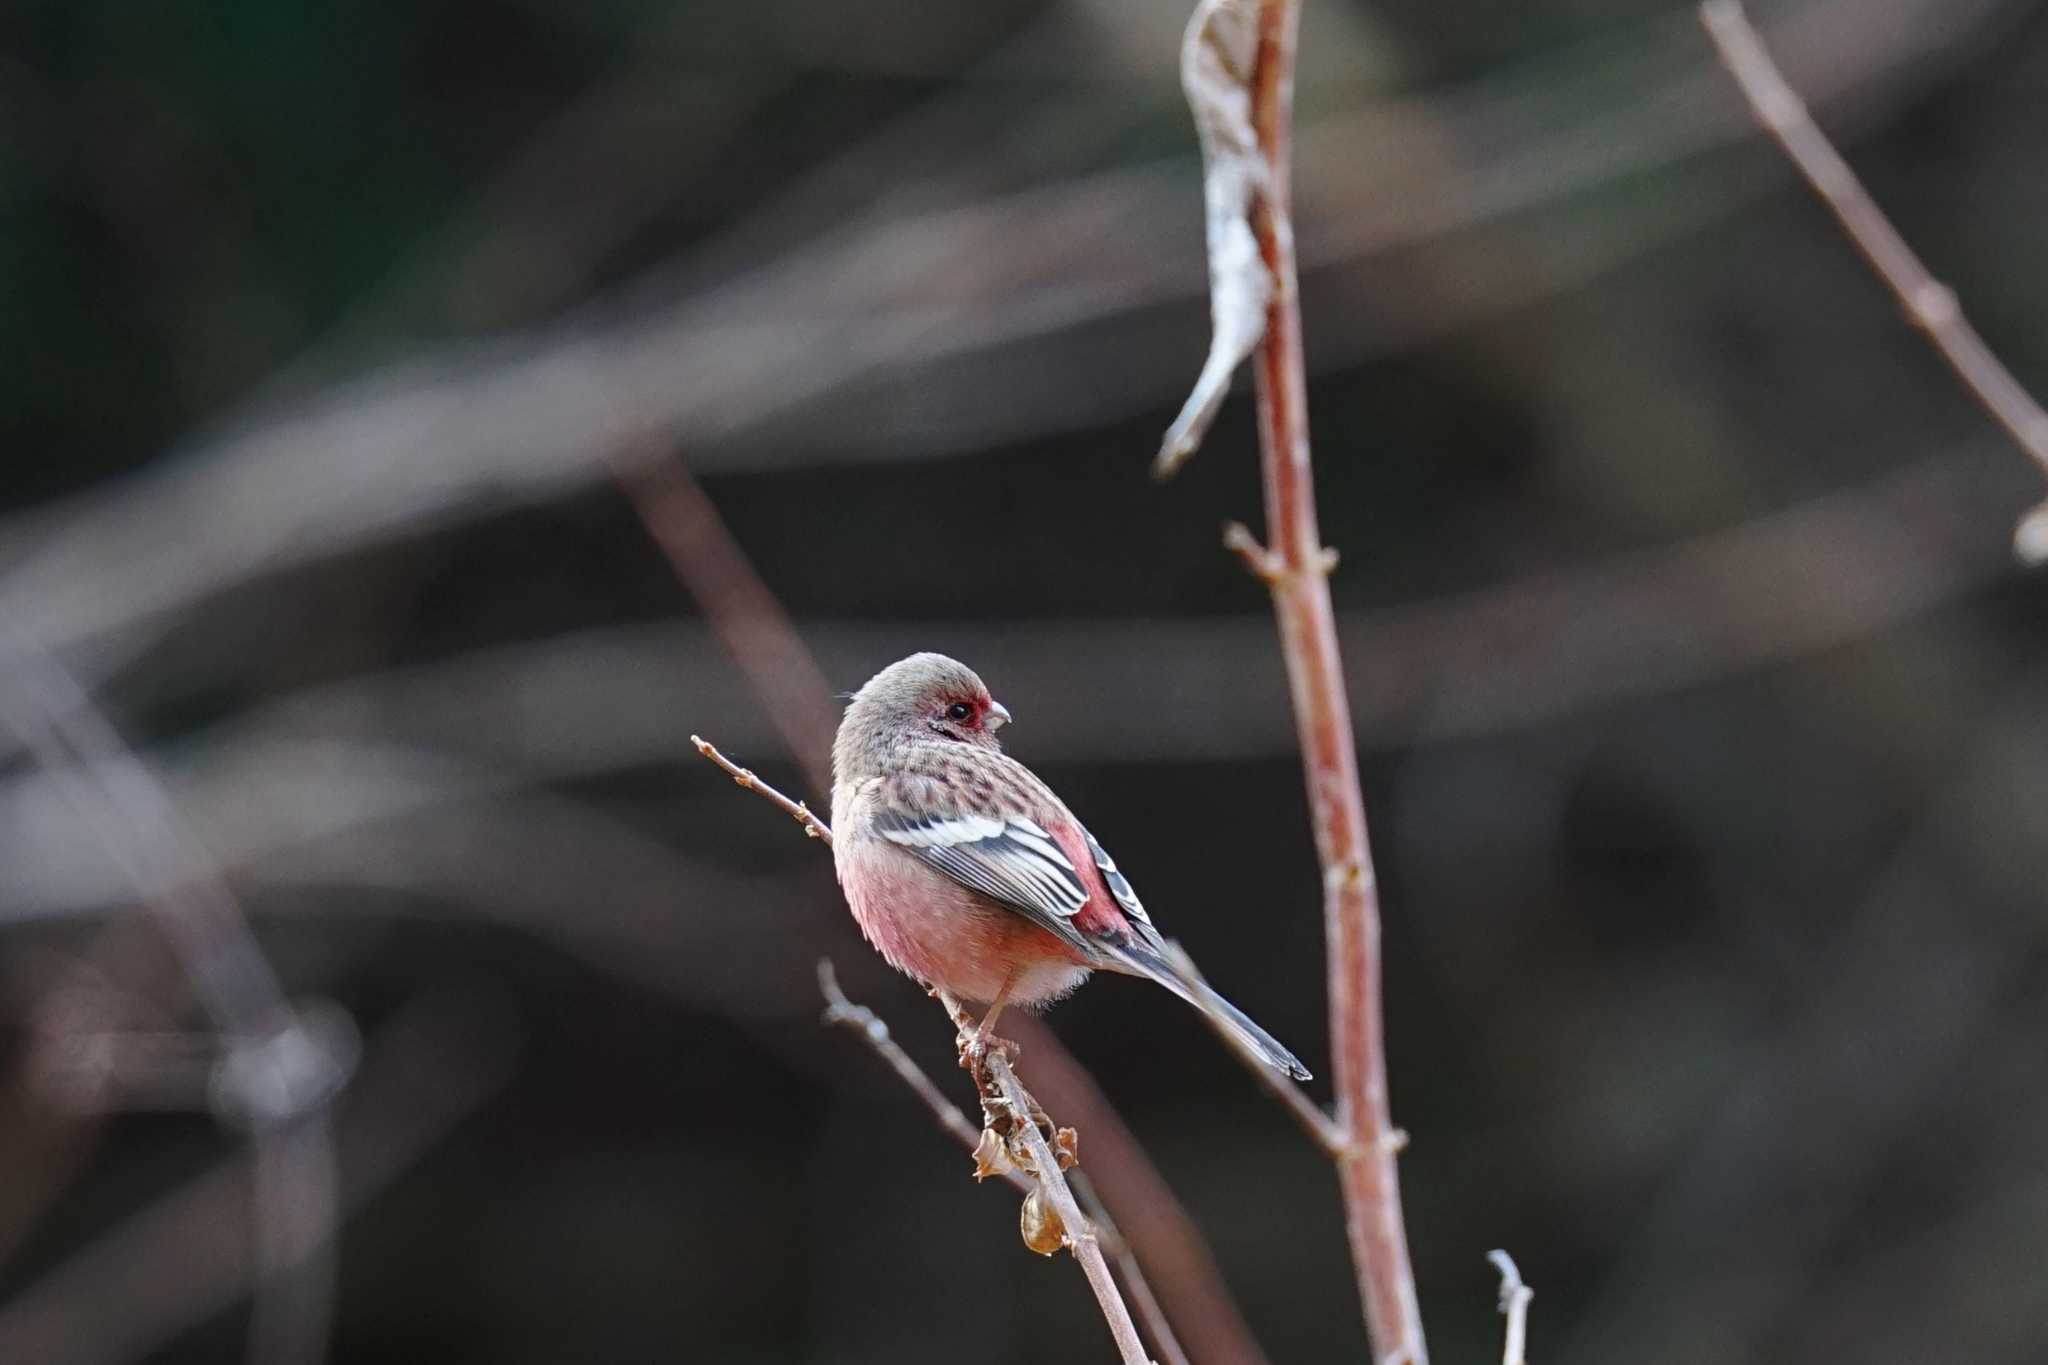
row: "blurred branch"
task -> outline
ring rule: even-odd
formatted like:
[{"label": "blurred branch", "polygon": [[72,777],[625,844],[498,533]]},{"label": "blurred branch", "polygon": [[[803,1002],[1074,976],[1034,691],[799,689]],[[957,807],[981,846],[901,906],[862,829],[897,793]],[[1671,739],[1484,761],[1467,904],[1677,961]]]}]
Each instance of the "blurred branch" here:
[{"label": "blurred branch", "polygon": [[[230,1160],[134,1214],[22,1288],[0,1311],[0,1360],[48,1365],[129,1365],[210,1319],[262,1285],[264,1267],[235,1235],[222,1235],[253,1217],[264,1193],[244,1163]],[[375,1037],[349,1096],[340,1126],[340,1209],[358,1209],[418,1161],[449,1129],[480,1108],[509,1074],[505,1027],[497,1012],[447,996],[430,995],[410,1003]]]},{"label": "blurred branch", "polygon": [[335,1157],[326,1107],[345,1079],[337,1057],[308,1036],[257,944],[245,917],[210,856],[184,826],[166,792],[84,692],[54,659],[17,636],[5,640],[5,676],[0,678],[0,716],[60,786],[127,877],[174,949],[227,1052],[213,1072],[213,1108],[248,1125],[254,1167],[251,1208],[258,1292],[246,1350],[254,1365],[314,1365],[325,1356],[334,1289]]},{"label": "blurred branch", "polygon": [[669,560],[681,585],[699,601],[707,621],[735,666],[745,675],[815,792],[830,792],[832,775],[823,757],[831,752],[837,719],[828,699],[832,690],[774,594],[765,585],[708,497],[681,460],[660,463],[619,464],[615,475],[650,535]]},{"label": "blurred branch", "polygon": [[[1904,626],[2010,571],[1996,518],[2025,479],[1999,444],[1989,441],[1719,531],[1491,587],[1408,604],[1338,613],[1340,642],[1356,695],[1355,734],[1368,750],[1492,734],[1796,659]],[[692,678],[696,709],[730,717],[736,744],[771,745],[777,738],[699,626],[669,624],[585,630],[303,689],[148,758],[217,861],[233,871],[266,860],[280,877],[296,874],[289,850],[320,850],[323,864],[351,845],[352,832],[508,795],[537,780],[571,779],[693,754],[677,713],[673,678]],[[919,628],[1040,699],[1038,749],[1049,762],[1231,761],[1286,753],[1294,743],[1267,621],[1235,615],[1198,621],[1040,622],[1025,640],[1007,626],[944,620]],[[45,775],[21,774],[0,780],[0,920],[95,912],[128,896],[127,884],[94,844],[80,839],[63,789]],[[833,677],[914,644],[899,629],[821,621],[804,628]],[[1139,691],[1160,674],[1176,678],[1175,713],[1143,708],[1111,718],[1070,689],[1059,659],[1087,657],[1106,692]],[[346,881],[402,870],[372,858],[338,874]],[[525,837],[561,844],[560,813]],[[267,793],[259,811],[245,797],[251,789]]]},{"label": "blurred branch", "polygon": [[1225,538],[1271,590],[1286,661],[1315,839],[1323,874],[1337,1129],[1344,1135],[1334,1157],[1346,1211],[1346,1228],[1375,1361],[1383,1365],[1426,1365],[1427,1352],[1402,1216],[1396,1159],[1402,1139],[1391,1122],[1383,1038],[1378,897],[1328,576],[1336,558],[1321,542],[1315,500],[1291,204],[1292,108],[1300,0],[1259,0],[1256,57],[1247,80],[1266,178],[1252,218],[1261,257],[1272,284],[1263,337],[1255,355],[1262,476],[1270,547],[1262,547],[1240,527]]},{"label": "blurred branch", "polygon": [[[1083,323],[1189,295],[1195,259],[1157,225],[1173,221],[1179,168],[1162,162],[1013,194],[841,223],[766,266],[735,267],[692,297],[596,307],[520,336],[443,347],[310,396],[255,404],[134,478],[0,523],[0,607],[60,654],[98,643],[107,663],[131,656],[176,614],[237,583],[415,530],[558,494],[603,476],[605,451],[638,450],[656,433],[704,441],[700,466],[788,467],[787,450],[817,450],[816,442],[749,446],[735,438],[855,381],[1036,337],[1067,347]],[[1711,145],[1733,132],[1713,109],[1664,91],[1662,36],[1654,53],[1636,44],[1587,78],[1593,85],[1658,76],[1649,92],[1627,83],[1623,108],[1561,131],[1521,107],[1522,93],[1482,84],[1461,100],[1386,103],[1326,121],[1304,144],[1331,191],[1351,186],[1320,215],[1341,228],[1325,259],[1347,259],[1518,210]],[[1860,6],[1805,6],[1787,24],[1836,90],[1926,69],[1932,48],[1954,48],[1995,5],[1982,0],[1886,0],[1879,23]],[[1044,420],[1073,410],[1066,374],[1037,363],[1003,370],[1010,397]],[[907,439],[867,450],[842,426],[831,445],[851,459],[901,458],[932,452]],[[1336,176],[1380,140],[1395,147],[1386,174]],[[1171,379],[1164,359],[1154,385],[1114,385],[1135,411],[1162,398]]]},{"label": "blurred branch", "polygon": [[1499,1309],[1506,1319],[1502,1360],[1502,1365],[1526,1365],[1526,1318],[1533,1291],[1523,1283],[1518,1268],[1510,1255],[1504,1249],[1489,1252],[1488,1259],[1500,1272]]},{"label": "blurred branch", "polygon": [[[1770,134],[1817,195],[1825,202],[1859,252],[1979,402],[2027,455],[2048,476],[2048,417],[1964,317],[1954,290],[1936,280],[1868,193],[1858,177],[1813,120],[1805,104],[1787,82],[1737,0],[1703,0],[1699,17],[1760,125]],[[2048,558],[2048,500],[2022,521],[2014,539],[2016,553],[2030,565]]]},{"label": "blurred branch", "polygon": [[[1126,1365],[1146,1365],[1146,1357],[1129,1312],[1111,1276],[1093,1227],[1080,1211],[1033,1117],[1042,1112],[1019,1084],[1000,1051],[991,1052],[976,1074],[992,1124],[1000,1117],[1008,1117],[1012,1142],[1021,1139],[1029,1156],[1018,1164],[1035,1185],[1035,1194],[1053,1207],[1064,1230],[1062,1240],[1079,1260]],[[707,741],[694,739],[701,752],[746,789],[755,792],[800,822],[810,836],[831,845],[831,830],[792,799],[729,760]],[[925,1087],[913,1085],[923,1095]]]}]

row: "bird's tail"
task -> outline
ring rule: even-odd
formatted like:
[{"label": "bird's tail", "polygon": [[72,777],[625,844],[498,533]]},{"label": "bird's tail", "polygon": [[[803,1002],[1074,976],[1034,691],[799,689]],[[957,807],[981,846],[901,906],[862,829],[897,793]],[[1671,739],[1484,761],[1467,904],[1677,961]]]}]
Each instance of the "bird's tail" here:
[{"label": "bird's tail", "polygon": [[1311,1073],[1294,1054],[1209,986],[1186,953],[1173,941],[1148,944],[1134,939],[1108,949],[1126,971],[1154,980],[1203,1012],[1217,1029],[1244,1050],[1273,1067],[1300,1080],[1311,1080]]}]

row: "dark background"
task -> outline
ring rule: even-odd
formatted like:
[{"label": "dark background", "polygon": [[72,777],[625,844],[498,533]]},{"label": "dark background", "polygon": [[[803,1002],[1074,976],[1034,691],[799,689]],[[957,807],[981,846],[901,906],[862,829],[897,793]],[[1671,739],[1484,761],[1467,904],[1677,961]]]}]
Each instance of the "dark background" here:
[{"label": "dark background", "polygon": [[[1179,480],[1155,486],[1145,467],[1207,344],[1197,164],[1174,73],[1184,6],[1145,0],[905,5],[64,0],[0,17],[0,615],[88,684],[229,878],[292,998],[332,1003],[364,1038],[364,1068],[337,1104],[345,1194],[331,1360],[1107,1361],[1111,1349],[1078,1273],[1018,1246],[1013,1193],[970,1183],[965,1159],[854,1038],[818,1025],[818,955],[964,1101],[940,1016],[859,943],[820,850],[693,755],[693,730],[798,789],[778,734],[609,477],[607,460],[656,445],[687,460],[839,689],[916,647],[966,658],[1018,716],[1008,746],[1062,791],[1223,990],[1326,1073],[1318,883],[1269,611],[1216,532],[1259,511],[1249,401],[1240,396]],[[1297,187],[1319,482],[1386,908],[1387,1031],[1410,1235],[1437,1359],[1498,1358],[1489,1248],[1510,1247],[1534,1287],[1533,1355],[1562,1362],[2037,1361],[2048,1355],[2048,894],[2048,591],[2007,550],[2038,483],[1750,125],[1687,7],[1595,1],[1311,4],[1305,21]],[[12,744],[0,770],[0,1359],[237,1360],[248,1320],[242,1136],[175,1075],[76,1088],[77,1039],[199,1027],[180,974],[98,840]],[[2048,16],[2018,0],[1847,0],[1761,7],[1758,17],[1820,117],[2021,381],[2048,390]],[[1050,1015],[1188,1205],[1272,1360],[1359,1359],[1364,1347],[1329,1169],[1183,1007],[1112,979]],[[178,1235],[133,1241],[185,1199]]]}]

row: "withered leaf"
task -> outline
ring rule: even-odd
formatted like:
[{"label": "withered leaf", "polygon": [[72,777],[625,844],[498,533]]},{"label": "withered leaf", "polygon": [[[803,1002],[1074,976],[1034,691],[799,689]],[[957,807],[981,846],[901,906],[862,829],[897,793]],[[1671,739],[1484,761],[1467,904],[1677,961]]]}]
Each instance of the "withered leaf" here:
[{"label": "withered leaf", "polygon": [[1233,373],[1261,340],[1273,287],[1252,227],[1250,214],[1268,176],[1252,120],[1251,78],[1257,41],[1255,12],[1250,0],[1201,0],[1187,29],[1182,52],[1181,79],[1199,134],[1204,168],[1204,201],[1212,318],[1212,343],[1189,398],[1165,435],[1153,468],[1156,477],[1167,478],[1199,447],[1227,393]]},{"label": "withered leaf", "polygon": [[1014,1166],[1004,1140],[991,1128],[985,1128],[973,1152],[975,1163],[974,1178],[979,1180],[1002,1175]]}]

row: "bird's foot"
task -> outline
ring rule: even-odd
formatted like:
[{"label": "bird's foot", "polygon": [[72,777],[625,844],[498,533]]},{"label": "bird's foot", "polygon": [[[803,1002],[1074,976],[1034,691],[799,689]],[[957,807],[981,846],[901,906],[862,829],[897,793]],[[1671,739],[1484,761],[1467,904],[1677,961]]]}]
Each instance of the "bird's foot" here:
[{"label": "bird's foot", "polygon": [[998,1053],[1013,1064],[1022,1051],[1020,1045],[1013,1040],[990,1034],[963,1031],[956,1040],[962,1068],[977,1072],[984,1067],[991,1052]]}]

